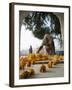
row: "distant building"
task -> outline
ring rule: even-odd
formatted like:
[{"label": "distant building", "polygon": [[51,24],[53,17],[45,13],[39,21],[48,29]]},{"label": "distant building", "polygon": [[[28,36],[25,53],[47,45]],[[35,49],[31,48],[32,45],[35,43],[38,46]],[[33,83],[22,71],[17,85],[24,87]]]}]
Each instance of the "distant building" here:
[{"label": "distant building", "polygon": [[29,53],[32,53],[33,52],[32,47],[30,44]]}]

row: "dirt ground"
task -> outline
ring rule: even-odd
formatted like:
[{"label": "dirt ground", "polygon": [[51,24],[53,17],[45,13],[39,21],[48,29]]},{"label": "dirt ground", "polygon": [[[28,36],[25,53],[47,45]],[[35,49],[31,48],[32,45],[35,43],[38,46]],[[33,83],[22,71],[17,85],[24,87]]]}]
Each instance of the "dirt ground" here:
[{"label": "dirt ground", "polygon": [[[30,78],[46,78],[59,77],[64,77],[64,63],[60,63],[54,66],[54,67],[49,69],[47,66],[47,64],[45,64],[46,66],[46,72],[42,73],[40,72],[40,68],[42,64],[35,64],[28,68],[25,69],[29,70],[27,69],[32,68],[35,70],[35,75],[32,77]],[[20,74],[22,71],[24,70],[20,70]]]}]

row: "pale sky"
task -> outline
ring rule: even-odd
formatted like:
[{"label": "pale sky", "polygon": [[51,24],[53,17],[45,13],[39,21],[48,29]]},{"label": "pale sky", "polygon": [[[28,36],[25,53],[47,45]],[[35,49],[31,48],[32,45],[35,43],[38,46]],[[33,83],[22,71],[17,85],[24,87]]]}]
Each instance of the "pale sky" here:
[{"label": "pale sky", "polygon": [[29,49],[29,48],[31,44],[33,48],[36,48],[40,46],[42,42],[42,40],[40,40],[34,37],[32,33],[33,32],[29,30],[25,30],[25,26],[23,24],[21,27],[21,35],[20,46],[20,50],[24,50]]},{"label": "pale sky", "polygon": [[[30,47],[31,44],[33,49],[38,48],[41,44],[42,42],[43,41],[35,37],[34,36],[32,33],[32,31],[28,30],[26,30],[24,25],[22,25],[21,28],[21,33],[20,46],[20,51],[24,50],[28,50]],[[60,50],[60,44],[57,39],[54,39],[55,48],[56,50]]]}]

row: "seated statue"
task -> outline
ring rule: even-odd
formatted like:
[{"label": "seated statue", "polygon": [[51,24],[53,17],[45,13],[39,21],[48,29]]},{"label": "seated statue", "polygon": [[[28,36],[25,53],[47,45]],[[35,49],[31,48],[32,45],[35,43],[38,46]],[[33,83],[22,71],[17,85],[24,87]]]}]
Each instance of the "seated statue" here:
[{"label": "seated statue", "polygon": [[55,54],[55,48],[53,39],[49,34],[45,34],[43,40],[43,41],[37,52],[38,54],[43,47],[44,46],[45,46],[46,52],[49,54]]}]

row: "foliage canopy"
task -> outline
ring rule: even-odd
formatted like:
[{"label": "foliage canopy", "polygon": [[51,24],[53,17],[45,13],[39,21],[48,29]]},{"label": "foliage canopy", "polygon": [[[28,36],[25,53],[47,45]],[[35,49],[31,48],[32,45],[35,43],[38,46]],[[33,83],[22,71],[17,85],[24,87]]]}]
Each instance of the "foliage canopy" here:
[{"label": "foliage canopy", "polygon": [[38,39],[43,39],[43,38],[46,33],[53,34],[51,35],[55,34],[56,35],[61,34],[61,30],[59,18],[53,13],[51,12],[30,12],[25,18],[23,24],[25,25],[26,29],[27,31],[27,29],[32,31],[35,37],[40,38]]}]

